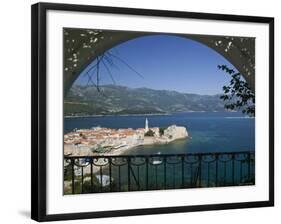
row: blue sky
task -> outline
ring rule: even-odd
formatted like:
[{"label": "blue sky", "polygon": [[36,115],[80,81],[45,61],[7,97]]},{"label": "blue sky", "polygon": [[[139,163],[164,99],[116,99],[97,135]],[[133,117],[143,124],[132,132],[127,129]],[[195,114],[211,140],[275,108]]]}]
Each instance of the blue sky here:
[{"label": "blue sky", "polygon": [[[127,86],[132,88],[147,87],[145,88],[172,90],[186,93],[209,94],[215,94],[222,93],[222,86],[229,83],[230,77],[222,71],[218,70],[217,65],[224,64],[233,67],[225,58],[212,49],[198,42],[188,39],[174,36],[164,35],[152,35],[131,40],[110,49],[110,52],[123,60],[143,76],[142,78],[135,73],[119,60],[113,57],[112,59],[118,68],[112,67],[107,63],[107,65],[111,72],[117,85]],[[100,70],[100,85],[108,84],[112,84],[112,81],[105,66],[101,63]],[[85,75],[88,68],[97,62],[93,61],[80,75],[74,84],[86,85],[89,78]]]}]

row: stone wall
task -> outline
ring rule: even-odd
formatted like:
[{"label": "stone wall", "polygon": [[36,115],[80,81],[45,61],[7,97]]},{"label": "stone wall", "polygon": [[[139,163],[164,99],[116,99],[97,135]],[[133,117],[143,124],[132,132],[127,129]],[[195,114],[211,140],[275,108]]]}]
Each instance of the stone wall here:
[{"label": "stone wall", "polygon": [[172,140],[177,139],[185,138],[188,137],[188,133],[185,127],[173,125],[171,126],[170,126],[166,129],[164,131],[164,136]]}]

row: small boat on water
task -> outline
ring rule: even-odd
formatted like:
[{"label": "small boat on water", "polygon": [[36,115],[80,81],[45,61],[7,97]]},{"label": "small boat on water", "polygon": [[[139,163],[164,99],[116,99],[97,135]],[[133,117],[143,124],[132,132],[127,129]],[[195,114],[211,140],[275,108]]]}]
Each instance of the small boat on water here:
[{"label": "small boat on water", "polygon": [[153,160],[152,163],[153,165],[157,165],[162,163],[162,161],[160,160]]}]

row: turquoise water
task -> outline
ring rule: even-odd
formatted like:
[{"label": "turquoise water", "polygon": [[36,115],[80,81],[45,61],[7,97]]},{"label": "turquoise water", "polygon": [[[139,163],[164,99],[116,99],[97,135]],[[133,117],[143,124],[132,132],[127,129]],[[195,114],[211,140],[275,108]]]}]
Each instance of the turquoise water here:
[{"label": "turquoise water", "polygon": [[127,152],[126,154],[146,154],[159,153],[163,154],[168,153],[208,152],[219,152],[240,151],[255,150],[255,119],[245,117],[242,113],[220,112],[188,112],[186,113],[179,113],[168,115],[138,116],[115,116],[93,117],[65,118],[64,121],[65,133],[77,128],[89,128],[97,126],[112,128],[139,128],[144,127],[145,119],[147,116],[150,127],[166,127],[173,124],[186,127],[191,138],[176,141],[169,144],[138,147]]}]

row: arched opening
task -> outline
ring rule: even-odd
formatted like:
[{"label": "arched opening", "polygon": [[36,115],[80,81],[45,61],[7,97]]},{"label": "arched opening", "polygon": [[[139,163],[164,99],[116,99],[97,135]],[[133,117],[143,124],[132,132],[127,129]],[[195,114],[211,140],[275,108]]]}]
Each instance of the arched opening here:
[{"label": "arched opening", "polygon": [[[64,44],[65,48],[64,55],[64,96],[68,91],[73,83],[84,69],[99,56],[110,49],[129,40],[144,36],[153,35],[153,33],[120,31],[96,30],[74,29],[64,29]],[[173,34],[173,35],[197,41],[207,46],[216,51],[228,60],[243,76],[254,92],[255,88],[254,83],[255,71],[254,73],[255,63],[255,59],[254,38],[244,37],[230,37],[183,34]]]},{"label": "arched opening", "polygon": [[[135,38],[119,44],[105,52],[100,56],[89,64],[79,75],[73,83],[73,85],[92,85],[97,86],[110,85],[125,86],[131,88],[146,88],[162,90],[168,90],[205,95],[212,95],[222,93],[222,86],[227,84],[231,78],[219,71],[217,66],[223,64],[229,67],[234,67],[230,62],[214,50],[205,45],[191,39],[185,38],[175,35],[169,35],[157,34],[155,35],[148,35]],[[99,69],[98,73],[99,77],[97,77],[97,63],[99,63]]]}]

